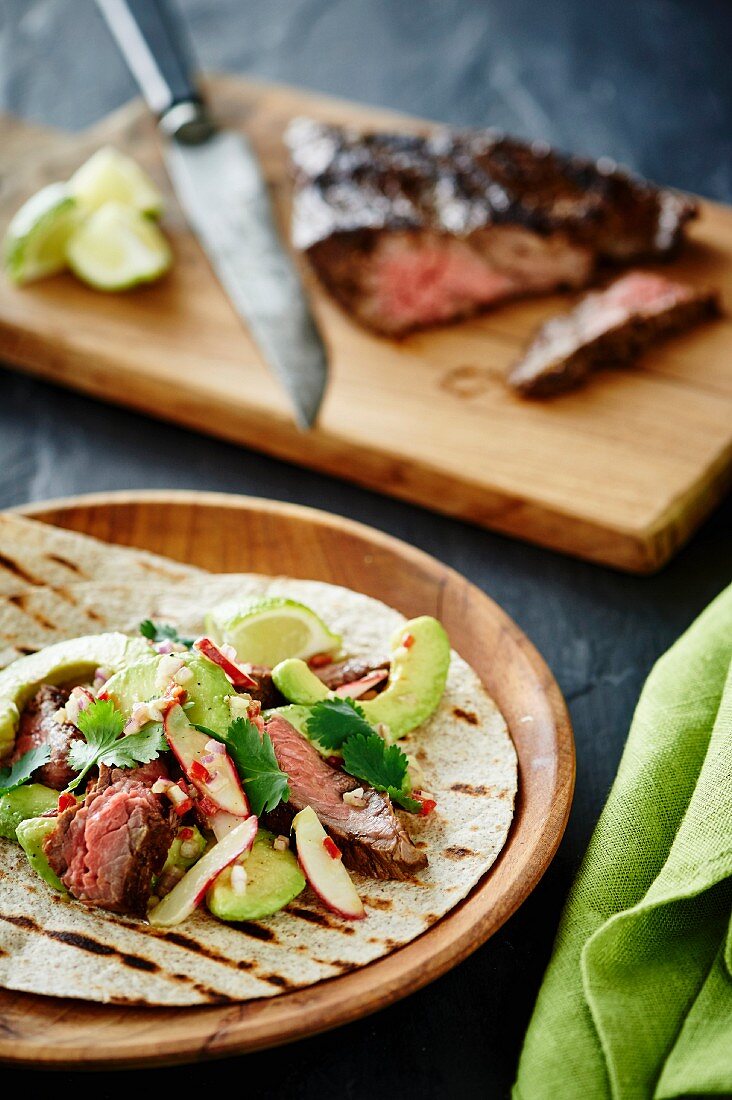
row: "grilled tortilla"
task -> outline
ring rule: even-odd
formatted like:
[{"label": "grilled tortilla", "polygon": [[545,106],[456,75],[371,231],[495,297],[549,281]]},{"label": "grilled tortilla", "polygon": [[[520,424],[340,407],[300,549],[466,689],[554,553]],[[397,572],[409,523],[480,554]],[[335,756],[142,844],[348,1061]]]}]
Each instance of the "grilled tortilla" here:
[{"label": "grilled tortilla", "polygon": [[[516,755],[502,717],[475,673],[453,652],[446,693],[435,715],[401,742],[406,752],[415,755],[425,774],[425,787],[437,798],[438,809],[427,818],[408,816],[409,833],[429,855],[429,867],[407,882],[381,881],[353,876],[369,918],[350,924],[327,912],[308,890],[286,909],[255,923],[231,926],[214,919],[204,907],[174,930],[153,929],[144,922],[106,912],[57,895],[31,869],[20,847],[0,839],[0,985],[16,990],[116,1004],[181,1005],[236,1002],[302,988],[379,958],[415,938],[461,900],[490,867],[503,846],[512,819],[517,780]],[[32,648],[77,633],[77,623],[91,608],[99,617],[96,630],[134,630],[142,617],[175,623],[183,633],[201,631],[204,612],[222,598],[283,594],[308,604],[344,639],[350,653],[378,660],[390,635],[403,619],[399,613],[377,601],[342,588],[321,583],[247,575],[209,576],[191,573],[186,582],[142,583],[130,550],[127,560],[137,583],[125,585],[83,583],[68,587],[63,594],[48,585],[27,589],[29,605],[39,615]],[[12,618],[13,600],[0,596],[0,619],[7,643],[25,647],[24,621]]]}]

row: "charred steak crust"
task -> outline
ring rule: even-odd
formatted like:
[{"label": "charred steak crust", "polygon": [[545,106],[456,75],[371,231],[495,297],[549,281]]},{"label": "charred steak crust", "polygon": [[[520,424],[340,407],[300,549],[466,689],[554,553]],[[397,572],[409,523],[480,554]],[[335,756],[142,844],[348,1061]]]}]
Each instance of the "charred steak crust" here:
[{"label": "charred steak crust", "polygon": [[82,802],[65,810],[59,815],[56,828],[45,841],[44,850],[52,868],[72,895],[86,904],[115,912],[145,916],[153,878],[161,869],[175,835],[176,821],[171,805],[151,791],[151,785],[164,771],[155,760],[155,769],[150,765],[135,769],[102,768],[97,782],[90,788]]},{"label": "charred steak crust", "polygon": [[51,685],[43,685],[25,706],[20,719],[12,761],[16,760],[26,752],[47,743],[51,751],[50,761],[33,772],[33,780],[56,790],[64,790],[75,774],[68,764],[68,754],[71,743],[83,736],[72,723],[60,723],[55,718],[56,712],[65,705],[71,691],[67,689]]},{"label": "charred steak crust", "polygon": [[270,736],[279,765],[289,778],[290,800],[267,817],[268,826],[280,832],[286,832],[295,813],[309,805],[317,814],[324,827],[342,851],[344,863],[351,869],[373,878],[406,880],[427,865],[427,855],[416,848],[395,813],[389,797],[369,788],[364,789],[366,804],[360,809],[343,802],[343,794],[364,785],[328,764],[307,739],[278,714],[267,722],[266,729]]},{"label": "charred steak crust", "polygon": [[395,335],[477,311],[507,297],[587,284],[599,259],[621,262],[665,255],[677,246],[686,223],[697,214],[697,205],[687,197],[653,185],[617,167],[613,162],[562,156],[543,143],[525,143],[492,130],[461,132],[443,130],[427,135],[382,133],[368,134],[298,118],[287,132],[295,179],[292,232],[294,245],[307,253],[319,277],[334,296],[363,323],[384,334]]},{"label": "charred steak crust", "polygon": [[566,391],[579,385],[591,370],[604,365],[615,366],[627,363],[653,343],[720,314],[719,295],[708,290],[698,290],[656,274],[631,271],[602,290],[586,294],[570,312],[552,318],[540,327],[522,358],[513,365],[508,375],[508,384],[525,396],[542,397]]}]

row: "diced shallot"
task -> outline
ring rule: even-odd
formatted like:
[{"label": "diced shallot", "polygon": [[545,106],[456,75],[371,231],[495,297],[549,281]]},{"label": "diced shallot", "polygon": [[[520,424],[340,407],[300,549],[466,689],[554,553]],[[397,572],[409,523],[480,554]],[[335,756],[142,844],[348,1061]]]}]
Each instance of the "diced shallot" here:
[{"label": "diced shallot", "polygon": [[82,686],[78,686],[73,688],[65,705],[65,712],[67,721],[76,725],[80,713],[88,708],[91,703],[95,701],[95,697],[90,690]]},{"label": "diced shallot", "polygon": [[242,865],[237,863],[232,868],[230,881],[233,892],[238,896],[242,896],[246,891],[248,877],[246,869]]},{"label": "diced shallot", "polygon": [[226,749],[225,744],[212,738],[205,744],[206,751],[213,756],[218,755],[226,755]]}]

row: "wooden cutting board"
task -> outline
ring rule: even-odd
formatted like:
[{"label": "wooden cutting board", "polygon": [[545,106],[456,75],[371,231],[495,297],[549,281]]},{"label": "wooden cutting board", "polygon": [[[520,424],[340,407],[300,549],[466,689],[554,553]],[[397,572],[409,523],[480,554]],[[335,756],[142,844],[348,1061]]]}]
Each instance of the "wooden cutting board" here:
[{"label": "wooden cutting board", "polygon": [[[732,323],[724,318],[649,352],[637,370],[606,371],[580,392],[540,403],[525,402],[507,391],[502,376],[538,323],[571,301],[560,296],[502,306],[480,319],[392,342],[369,335],[349,320],[302,267],[330,350],[332,378],[317,430],[305,435],[295,427],[286,397],[266,367],[221,290],[172,197],[165,223],[174,243],[176,263],[170,276],[155,286],[113,297],[95,292],[64,275],[24,289],[0,287],[0,359],[68,387],[144,411],[543,545],[632,571],[649,572],[660,567],[689,536],[724,493],[732,476]],[[140,159],[169,193],[152,120],[136,101],[79,136],[53,134],[6,121],[0,135],[5,160],[0,189],[0,221],[3,226],[22,199],[42,182],[67,176],[96,146],[109,141]],[[209,92],[216,115],[250,135],[266,169],[283,227],[287,227],[289,188],[282,130],[299,113],[364,126],[417,128],[425,123],[282,87],[221,78],[210,81]],[[706,202],[682,257],[663,270],[719,288],[732,306],[732,209]]]}]

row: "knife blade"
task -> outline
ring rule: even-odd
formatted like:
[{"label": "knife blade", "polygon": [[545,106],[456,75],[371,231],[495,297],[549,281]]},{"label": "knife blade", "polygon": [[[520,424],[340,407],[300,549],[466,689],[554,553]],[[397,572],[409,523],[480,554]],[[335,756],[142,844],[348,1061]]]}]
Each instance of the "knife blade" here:
[{"label": "knife blade", "polygon": [[327,355],[296,268],[277,231],[265,181],[255,153],[243,134],[217,129],[210,120],[191,76],[190,56],[171,8],[162,0],[96,0],[166,138],[164,152],[167,168],[183,211],[238,315],[245,323],[262,354],[288,392],[300,427],[308,430],[315,421],[328,381]]}]

